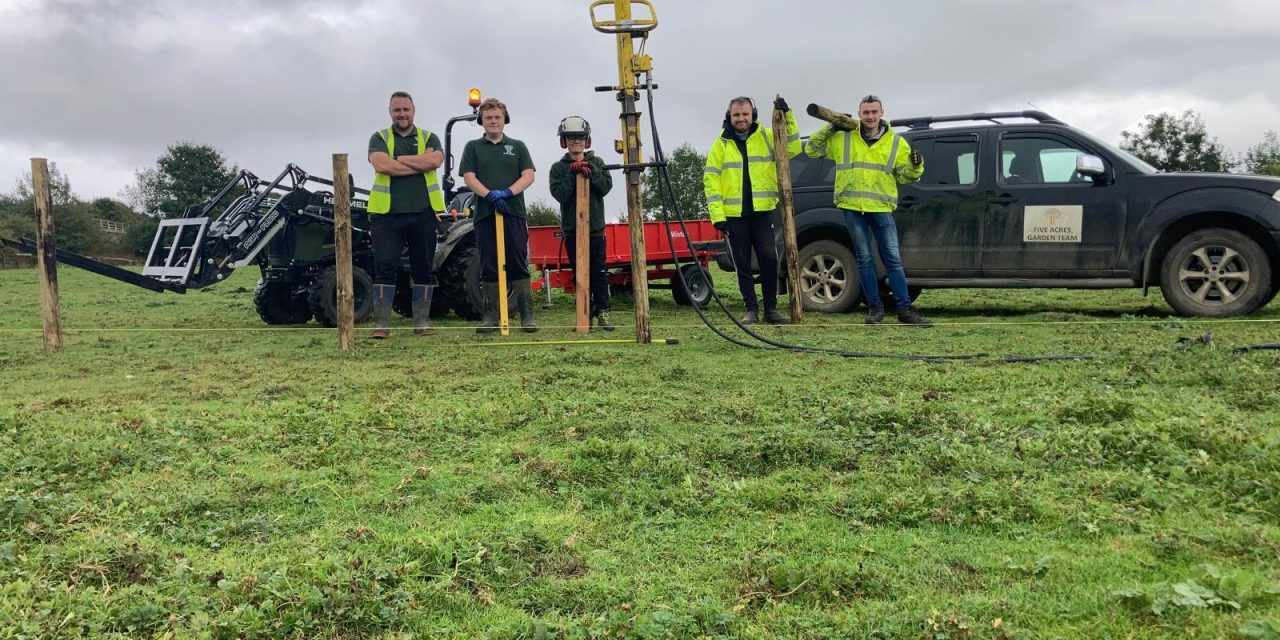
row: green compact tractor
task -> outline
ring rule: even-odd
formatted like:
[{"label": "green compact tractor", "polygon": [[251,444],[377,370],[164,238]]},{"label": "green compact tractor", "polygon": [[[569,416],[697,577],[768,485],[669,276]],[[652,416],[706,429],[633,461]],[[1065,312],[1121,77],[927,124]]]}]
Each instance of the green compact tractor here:
[{"label": "green compact tractor", "polygon": [[[59,249],[58,261],[158,292],[202,289],[223,281],[237,268],[256,264],[261,275],[254,293],[255,308],[262,319],[270,325],[304,324],[313,318],[323,326],[337,326],[336,279],[332,181],[310,175],[291,163],[271,182],[243,170],[209,200],[188,207],[184,218],[161,220],[141,274]],[[435,264],[439,287],[433,301],[432,316],[444,315],[451,311],[466,319],[479,319],[482,306],[479,261],[470,214],[471,193],[455,194],[450,150],[451,128],[458,121],[475,121],[475,113],[452,118],[446,126],[444,184],[451,212],[438,218]],[[368,226],[367,191],[351,186],[354,305],[357,323],[371,315],[373,254]],[[411,317],[408,259],[404,257],[393,308],[403,316]],[[35,252],[35,243],[28,239],[1,241],[21,251]],[[320,191],[307,188],[321,184]]]}]

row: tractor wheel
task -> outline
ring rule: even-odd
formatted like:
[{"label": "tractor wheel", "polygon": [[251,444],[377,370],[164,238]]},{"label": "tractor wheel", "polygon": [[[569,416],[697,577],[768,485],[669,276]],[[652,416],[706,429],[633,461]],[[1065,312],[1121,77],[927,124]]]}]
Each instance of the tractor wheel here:
[{"label": "tractor wheel", "polygon": [[[455,248],[444,265],[440,280],[440,287],[436,292],[444,294],[440,297],[449,303],[460,318],[476,321],[482,317],[484,305],[481,284],[481,266],[477,249],[473,242]],[[433,314],[435,306],[433,299]]]},{"label": "tractor wheel", "polygon": [[[308,291],[308,301],[312,312],[317,322],[326,327],[337,327],[336,267],[328,267],[313,282]],[[353,290],[354,322],[359,323],[368,319],[372,312],[373,302],[372,279],[364,269],[353,265]]]},{"label": "tractor wheel", "polygon": [[285,281],[269,281],[260,278],[254,292],[254,306],[263,321],[271,325],[283,325],[304,324],[310,320],[312,313],[308,303],[305,289],[300,289],[295,282]]},{"label": "tractor wheel", "polygon": [[1208,317],[1226,317],[1249,314],[1264,304],[1272,291],[1272,267],[1265,252],[1258,243],[1239,231],[1222,228],[1207,228],[1190,233],[1171,248],[1165,257],[1161,277],[1161,291],[1169,305],[1180,315]]},{"label": "tractor wheel", "polygon": [[412,318],[412,299],[411,280],[406,272],[401,272],[397,279],[396,289],[392,304],[392,309],[399,315],[406,318]]}]

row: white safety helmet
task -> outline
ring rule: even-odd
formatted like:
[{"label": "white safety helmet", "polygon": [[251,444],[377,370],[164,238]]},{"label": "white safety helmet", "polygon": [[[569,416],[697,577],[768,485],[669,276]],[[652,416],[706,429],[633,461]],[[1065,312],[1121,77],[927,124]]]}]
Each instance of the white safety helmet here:
[{"label": "white safety helmet", "polygon": [[585,137],[588,139],[587,146],[590,147],[590,139],[591,129],[589,124],[584,118],[575,115],[564,118],[559,124],[558,131],[562,148],[567,146],[565,140],[566,137]]}]

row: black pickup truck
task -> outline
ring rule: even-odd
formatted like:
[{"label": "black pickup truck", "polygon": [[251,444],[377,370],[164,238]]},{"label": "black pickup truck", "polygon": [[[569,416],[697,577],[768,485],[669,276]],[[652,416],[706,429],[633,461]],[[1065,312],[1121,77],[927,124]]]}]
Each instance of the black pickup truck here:
[{"label": "black pickup truck", "polygon": [[[1037,110],[894,120],[893,128],[925,156],[925,174],[917,184],[901,187],[897,220],[904,263],[911,288],[1140,288],[1159,287],[1173,310],[1184,315],[1224,317],[1251,313],[1271,301],[1280,279],[1280,179],[1242,175],[1199,173],[1162,173],[1128,153]],[[804,308],[837,313],[855,307],[861,296],[848,233],[832,199],[835,164],[801,155],[791,161]]]}]

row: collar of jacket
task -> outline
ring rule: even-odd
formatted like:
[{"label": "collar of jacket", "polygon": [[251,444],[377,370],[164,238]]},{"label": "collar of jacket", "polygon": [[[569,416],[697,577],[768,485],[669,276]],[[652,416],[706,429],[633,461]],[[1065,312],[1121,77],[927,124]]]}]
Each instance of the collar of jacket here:
[{"label": "collar of jacket", "polygon": [[858,127],[856,130],[860,137],[869,144],[873,144],[877,142],[888,134],[892,132],[890,120],[882,119],[879,133],[876,138],[869,140],[862,136],[862,127],[861,122],[858,123]]},{"label": "collar of jacket", "polygon": [[[566,163],[570,163],[574,162],[570,154],[566,152],[561,159],[560,162]],[[589,150],[584,152],[583,160],[588,161],[595,157],[593,151]]]},{"label": "collar of jacket", "polygon": [[[729,123],[724,122],[721,138],[728,141],[735,141],[737,134]],[[759,130],[759,122],[752,123],[752,124],[747,133],[748,138]]]}]

